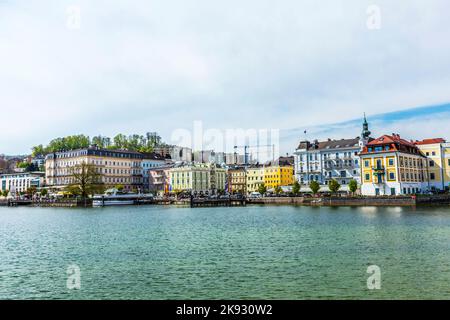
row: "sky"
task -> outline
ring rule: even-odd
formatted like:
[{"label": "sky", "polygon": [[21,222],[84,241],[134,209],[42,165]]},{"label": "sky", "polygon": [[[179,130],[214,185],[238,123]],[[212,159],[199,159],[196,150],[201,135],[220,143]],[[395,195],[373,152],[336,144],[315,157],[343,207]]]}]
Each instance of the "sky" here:
[{"label": "sky", "polygon": [[158,132],[169,143],[180,129],[192,130],[195,121],[201,121],[204,128],[221,130],[232,129],[280,129],[281,152],[292,152],[307,130],[308,138],[345,138],[360,135],[362,113],[367,114],[374,135],[396,132],[407,138],[417,139],[439,136],[450,139],[450,40],[450,3],[445,0],[365,0],[277,1],[258,0],[236,1],[185,0],[145,1],[90,1],[0,0],[0,153],[11,154],[28,153],[33,145],[45,144],[53,138],[72,134],[107,135]]}]

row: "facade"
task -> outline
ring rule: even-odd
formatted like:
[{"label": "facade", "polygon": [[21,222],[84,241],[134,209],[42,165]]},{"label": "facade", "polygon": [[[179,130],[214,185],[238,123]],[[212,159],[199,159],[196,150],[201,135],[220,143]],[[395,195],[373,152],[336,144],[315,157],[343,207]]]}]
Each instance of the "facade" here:
[{"label": "facade", "polygon": [[414,143],[401,138],[397,133],[390,135],[384,135],[368,143],[360,154],[362,166],[361,178],[362,180],[361,191],[363,195],[375,196],[382,195],[401,195],[423,193],[429,189],[427,171],[427,158],[423,156],[419,149]]},{"label": "facade", "polygon": [[264,183],[268,190],[278,187],[292,185],[294,182],[294,170],[293,166],[287,165],[273,165],[269,166],[264,166]]},{"label": "facade", "polygon": [[445,144],[445,140],[441,138],[437,138],[433,139],[425,139],[421,141],[416,141],[415,144],[419,149],[423,155],[427,157],[428,175],[430,191],[445,190],[446,185],[448,188],[448,183],[446,184],[446,179],[444,167],[445,163],[445,150],[442,146]]},{"label": "facade", "polygon": [[44,173],[36,172],[25,172],[27,173],[4,174],[0,175],[0,191],[21,192],[25,192],[32,187],[37,188],[41,188],[44,184]]},{"label": "facade", "polygon": [[193,164],[185,166],[175,167],[169,170],[170,191],[180,191],[199,192],[212,194],[216,194],[217,192],[225,190],[226,178],[226,170],[223,168],[215,164]]},{"label": "facade", "polygon": [[247,170],[243,167],[239,168],[233,168],[228,170],[228,192],[234,194],[239,194],[246,195],[247,191],[246,171]]},{"label": "facade", "polygon": [[264,184],[264,168],[262,167],[248,167],[246,170],[246,184],[247,194],[251,194],[253,192],[258,192],[259,187]]},{"label": "facade", "polygon": [[360,172],[359,154],[362,149],[371,140],[367,121],[364,115],[363,128],[360,136],[352,139],[328,140],[320,142],[316,140],[312,142],[306,141],[301,141],[294,154],[294,163],[296,180],[301,184],[308,184],[312,181],[316,181],[322,184],[327,184],[333,179],[337,181],[342,185],[347,185],[350,180],[356,180],[359,184],[361,183]]},{"label": "facade", "polygon": [[444,182],[444,186],[445,190],[449,191],[450,187],[450,143],[444,143],[442,144],[443,162]]},{"label": "facade", "polygon": [[192,150],[191,148],[183,147],[172,145],[167,145],[165,146],[159,146],[154,148],[154,152],[159,154],[163,156],[165,158],[169,158],[176,162],[191,162],[192,160]]},{"label": "facade", "polygon": [[170,180],[170,171],[173,167],[173,165],[164,165],[166,166],[156,167],[147,170],[148,182],[148,191],[155,194],[161,195],[165,194],[169,192]]},{"label": "facade", "polygon": [[164,157],[157,153],[145,153],[144,155],[143,153],[143,158],[141,163],[143,183],[143,190],[145,191],[149,191],[149,170],[152,169],[156,168],[163,167],[166,165],[166,160]]},{"label": "facade", "polygon": [[118,150],[113,150],[101,149],[94,146],[88,148],[48,154],[46,157],[45,170],[47,185],[54,187],[64,187],[68,185],[72,182],[70,177],[72,168],[83,163],[95,165],[97,171],[101,176],[101,181],[108,187],[113,187],[119,184],[124,186],[124,189],[128,191],[133,190],[142,190],[143,182],[141,164],[144,156],[137,152]]}]

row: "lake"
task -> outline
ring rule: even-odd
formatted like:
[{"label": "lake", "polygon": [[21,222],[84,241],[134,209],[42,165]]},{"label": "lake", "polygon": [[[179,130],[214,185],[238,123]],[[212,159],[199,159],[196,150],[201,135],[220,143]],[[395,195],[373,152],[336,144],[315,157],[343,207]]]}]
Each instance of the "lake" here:
[{"label": "lake", "polygon": [[[291,206],[255,206],[223,208],[193,208],[169,206],[131,206],[115,208],[66,209],[62,208],[0,207],[0,299],[385,299],[450,299],[450,207],[321,207]],[[367,289],[367,268],[373,264],[380,268],[381,290]],[[67,289],[68,266],[79,268],[80,289]]]}]

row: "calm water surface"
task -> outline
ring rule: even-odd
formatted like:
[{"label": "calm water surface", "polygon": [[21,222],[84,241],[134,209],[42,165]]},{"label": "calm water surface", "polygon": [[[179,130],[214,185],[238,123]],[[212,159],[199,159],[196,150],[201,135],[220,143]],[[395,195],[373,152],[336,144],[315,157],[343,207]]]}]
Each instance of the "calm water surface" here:
[{"label": "calm water surface", "polygon": [[[450,207],[420,208],[389,208],[359,207],[321,208],[282,206],[251,206],[243,208],[188,208],[153,206],[85,209],[37,208],[12,208],[0,207],[0,299],[277,299],[304,299],[317,298],[370,299],[391,298],[398,299],[437,298],[450,299]],[[377,264],[381,269],[381,290],[368,290],[366,285],[368,265]],[[67,268],[72,263],[81,268],[81,290],[67,290]]]}]

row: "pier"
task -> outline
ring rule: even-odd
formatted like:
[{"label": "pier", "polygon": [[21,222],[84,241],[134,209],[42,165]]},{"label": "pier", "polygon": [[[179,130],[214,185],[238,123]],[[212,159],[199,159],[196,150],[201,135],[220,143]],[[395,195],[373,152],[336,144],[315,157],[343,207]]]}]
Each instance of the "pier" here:
[{"label": "pier", "polygon": [[216,199],[212,198],[197,198],[191,197],[190,204],[191,208],[198,207],[229,207],[246,206],[247,203],[246,198],[227,198],[223,199],[219,198]]}]

